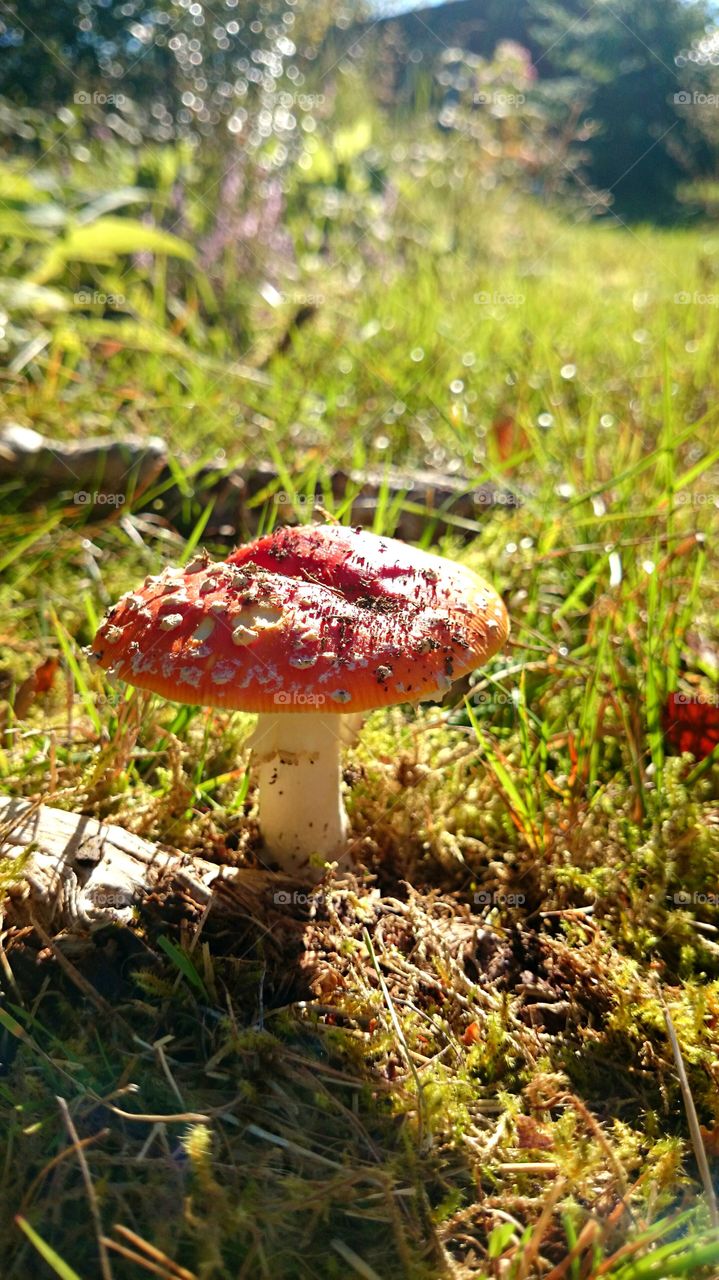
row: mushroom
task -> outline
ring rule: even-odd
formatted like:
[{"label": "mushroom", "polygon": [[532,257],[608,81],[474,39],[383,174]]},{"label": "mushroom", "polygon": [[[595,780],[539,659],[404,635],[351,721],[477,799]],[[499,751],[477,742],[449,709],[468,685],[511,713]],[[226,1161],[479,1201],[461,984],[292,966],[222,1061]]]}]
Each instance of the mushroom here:
[{"label": "mushroom", "polygon": [[342,716],[400,703],[442,698],[453,682],[485,661],[504,644],[510,627],[500,596],[468,568],[389,538],[337,525],[285,527],[236,550],[225,562],[212,562],[205,552],[181,570],[169,568],[120,600],[103,622],[92,645],[93,657],[113,676],[176,701],[258,713],[258,722],[250,741],[259,783],[259,825],[268,852],[284,871],[311,873],[324,860],[341,856],[346,847],[348,824],[341,793],[340,749]]}]

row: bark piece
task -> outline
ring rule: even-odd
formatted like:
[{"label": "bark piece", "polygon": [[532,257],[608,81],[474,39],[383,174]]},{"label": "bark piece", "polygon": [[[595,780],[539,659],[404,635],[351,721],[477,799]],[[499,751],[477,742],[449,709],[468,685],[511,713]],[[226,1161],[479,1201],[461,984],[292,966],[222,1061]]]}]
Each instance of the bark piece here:
[{"label": "bark piece", "polygon": [[[163,882],[176,881],[200,903],[208,902],[213,882],[219,875],[236,874],[233,868],[222,868],[205,860],[160,847],[113,824],[104,824],[93,818],[19,799],[1,798],[0,803],[0,858],[3,862],[7,914],[18,922],[28,922],[35,918],[51,929],[88,930],[110,923],[128,923],[141,900]],[[18,880],[12,878],[12,860],[18,860]]]}]

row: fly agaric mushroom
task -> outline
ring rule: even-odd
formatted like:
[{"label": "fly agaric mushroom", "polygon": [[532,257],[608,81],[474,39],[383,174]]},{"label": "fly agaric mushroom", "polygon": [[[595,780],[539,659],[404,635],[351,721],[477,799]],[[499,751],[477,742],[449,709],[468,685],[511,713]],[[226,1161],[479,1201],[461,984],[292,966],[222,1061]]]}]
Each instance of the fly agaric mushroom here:
[{"label": "fly agaric mushroom", "polygon": [[258,723],[250,741],[259,778],[259,823],[267,850],[284,871],[308,870],[309,859],[341,856],[347,840],[347,819],[341,795],[339,716],[406,702],[441,698],[455,679],[474,669],[499,649],[508,638],[509,620],[501,597],[468,568],[389,538],[337,525],[284,527],[236,550],[225,562],[212,562],[204,552],[184,568],[168,569],[121,599],[102,624],[92,645],[93,656],[110,675],[175,701],[258,713]]}]

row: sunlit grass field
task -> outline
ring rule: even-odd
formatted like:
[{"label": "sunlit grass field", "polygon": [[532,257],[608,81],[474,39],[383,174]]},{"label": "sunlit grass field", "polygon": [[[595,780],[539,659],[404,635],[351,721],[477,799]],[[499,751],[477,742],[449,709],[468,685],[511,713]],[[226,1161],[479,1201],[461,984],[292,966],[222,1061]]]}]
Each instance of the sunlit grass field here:
[{"label": "sunlit grass field", "polygon": [[[277,907],[260,894],[228,924],[198,919],[179,898],[151,899],[131,927],[49,946],[11,926],[3,936],[0,1221],[3,1276],[102,1274],[86,1186],[58,1096],[65,1100],[84,1151],[115,1278],[150,1274],[148,1258],[163,1277],[559,1276],[644,1280],[716,1274],[719,1246],[698,1172],[667,1022],[674,1028],[714,1176],[719,1148],[719,771],[715,760],[668,754],[662,710],[671,691],[714,707],[719,664],[717,605],[719,232],[709,225],[668,232],[588,215],[484,178],[463,143],[407,137],[387,146],[386,187],[301,191],[291,208],[292,270],[242,273],[228,242],[223,299],[198,261],[107,246],[94,260],[51,262],[41,217],[30,239],[6,226],[2,267],[8,366],[3,373],[4,416],[56,440],[133,434],[166,440],[195,542],[203,543],[208,499],[193,481],[203,461],[275,467],[256,514],[262,530],[277,521],[276,491],[292,496],[298,520],[319,518],[305,496],[322,492],[324,516],[352,522],[352,503],[332,499],[332,471],[432,468],[515,496],[442,535],[438,549],[475,567],[502,591],[513,621],[510,646],[442,705],[373,713],[347,752],[345,778],[359,871],[327,902]],[[184,540],[146,517],[147,497],[110,512],[75,508],[62,497],[32,504],[12,480],[1,495],[2,791],[106,819],[182,851],[253,867],[253,791],[245,745],[252,718],[178,706],[107,685],[82,654],[106,605],[144,576],[186,556]],[[72,222],[115,187],[138,182],[121,154],[87,171],[70,162],[53,194],[29,172],[22,208],[64,205]],[[53,685],[18,718],[11,709],[18,685],[51,655],[62,659]],[[190,244],[191,214],[176,225],[160,178],[150,205],[159,224]],[[375,531],[395,533],[403,503],[386,484],[377,499]]]}]

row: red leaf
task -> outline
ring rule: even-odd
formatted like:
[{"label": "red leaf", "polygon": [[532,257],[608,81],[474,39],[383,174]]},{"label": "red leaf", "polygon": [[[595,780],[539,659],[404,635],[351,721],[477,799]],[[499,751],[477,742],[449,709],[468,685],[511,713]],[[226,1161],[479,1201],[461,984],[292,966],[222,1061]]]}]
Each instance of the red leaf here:
[{"label": "red leaf", "polygon": [[688,751],[698,760],[705,758],[719,743],[719,695],[713,699],[681,693],[673,693],[668,696],[663,713],[663,726],[667,744],[676,755]]}]

